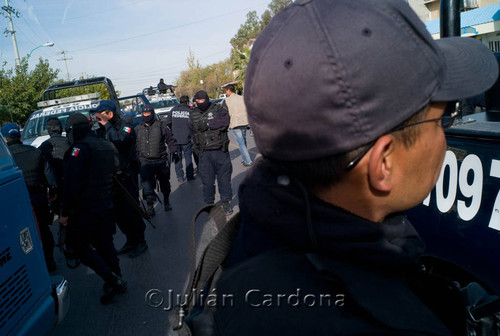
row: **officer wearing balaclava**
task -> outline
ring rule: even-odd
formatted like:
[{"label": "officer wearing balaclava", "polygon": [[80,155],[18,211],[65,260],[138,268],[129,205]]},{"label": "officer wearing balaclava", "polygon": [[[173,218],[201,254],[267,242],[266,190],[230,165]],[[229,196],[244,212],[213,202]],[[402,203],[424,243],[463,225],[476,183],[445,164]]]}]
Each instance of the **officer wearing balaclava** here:
[{"label": "officer wearing balaclava", "polygon": [[227,133],[230,121],[228,112],[219,105],[211,103],[208,94],[203,90],[197,92],[193,99],[196,103],[197,107],[191,112],[189,123],[195,150],[199,156],[199,167],[198,171],[201,177],[203,186],[203,196],[205,204],[213,204],[215,199],[215,179],[217,179],[221,201],[226,215],[231,215],[233,211],[230,203],[232,198],[232,189],[231,182],[232,166],[228,148],[229,146],[229,139]]},{"label": "officer wearing balaclava", "polygon": [[66,130],[71,146],[66,153],[64,160],[64,177],[61,207],[61,214],[59,221],[62,226],[67,226],[67,240],[83,264],[95,271],[105,282],[103,287],[105,292],[101,297],[101,303],[108,304],[115,295],[126,291],[126,282],[122,279],[122,275],[113,241],[113,235],[116,231],[114,221],[112,194],[113,175],[118,169],[118,154],[112,143],[97,136],[92,132],[88,119],[82,113],[74,113],[67,119]]},{"label": "officer wearing balaclava", "polygon": [[142,122],[135,127],[137,156],[141,165],[140,172],[141,180],[143,187],[143,196],[147,202],[149,215],[154,217],[155,213],[154,204],[157,197],[154,190],[158,179],[160,185],[160,189],[163,195],[163,203],[165,211],[170,211],[172,208],[169,201],[169,197],[171,189],[170,180],[170,167],[169,152],[172,153],[172,159],[177,162],[179,159],[176,141],[167,125],[156,117],[154,109],[151,105],[145,105],[142,109]]}]

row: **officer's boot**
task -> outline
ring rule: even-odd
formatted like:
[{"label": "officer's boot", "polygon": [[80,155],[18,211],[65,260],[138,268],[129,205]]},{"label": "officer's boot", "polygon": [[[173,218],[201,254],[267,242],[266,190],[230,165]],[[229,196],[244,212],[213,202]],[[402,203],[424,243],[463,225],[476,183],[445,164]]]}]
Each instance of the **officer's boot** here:
[{"label": "officer's boot", "polygon": [[149,216],[151,217],[155,215],[154,202],[154,200],[149,198],[148,197],[147,202],[148,209],[147,211]]},{"label": "officer's boot", "polygon": [[105,292],[101,297],[100,299],[101,303],[105,305],[111,303],[113,297],[119,294],[126,292],[127,288],[127,283],[122,278],[118,277],[117,276],[116,282],[108,284],[107,284],[102,288],[106,291]]}]

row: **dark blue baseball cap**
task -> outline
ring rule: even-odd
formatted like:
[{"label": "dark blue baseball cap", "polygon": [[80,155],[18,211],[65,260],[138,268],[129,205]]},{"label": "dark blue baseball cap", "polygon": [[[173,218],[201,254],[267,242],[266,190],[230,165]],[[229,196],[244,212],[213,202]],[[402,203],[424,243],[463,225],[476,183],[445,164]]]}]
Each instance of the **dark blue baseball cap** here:
[{"label": "dark blue baseball cap", "polygon": [[91,109],[90,112],[91,113],[97,113],[109,110],[109,111],[116,112],[116,106],[114,102],[110,100],[100,100],[97,106]]},{"label": "dark blue baseball cap", "polygon": [[13,123],[7,123],[1,127],[1,133],[3,137],[8,138],[19,138],[20,136],[20,131],[19,126]]},{"label": "dark blue baseball cap", "polygon": [[262,155],[284,161],[311,160],[347,152],[371,142],[403,122],[432,102],[454,101],[474,96],[490,88],[498,78],[498,66],[494,55],[481,41],[469,38],[453,37],[434,40],[423,23],[404,0],[297,0],[276,15],[256,39],[246,73],[244,98],[255,141]]}]

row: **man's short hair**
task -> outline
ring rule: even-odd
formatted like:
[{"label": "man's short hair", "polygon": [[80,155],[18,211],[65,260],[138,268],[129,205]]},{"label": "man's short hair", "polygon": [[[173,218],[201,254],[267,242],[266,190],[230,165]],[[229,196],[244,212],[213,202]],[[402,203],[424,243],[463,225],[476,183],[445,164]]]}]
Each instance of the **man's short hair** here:
[{"label": "man's short hair", "polygon": [[225,86],[225,89],[231,91],[229,92],[235,93],[235,86],[233,84],[229,84]]},{"label": "man's short hair", "polygon": [[189,97],[185,95],[183,96],[181,96],[179,100],[181,104],[188,104],[189,102]]}]

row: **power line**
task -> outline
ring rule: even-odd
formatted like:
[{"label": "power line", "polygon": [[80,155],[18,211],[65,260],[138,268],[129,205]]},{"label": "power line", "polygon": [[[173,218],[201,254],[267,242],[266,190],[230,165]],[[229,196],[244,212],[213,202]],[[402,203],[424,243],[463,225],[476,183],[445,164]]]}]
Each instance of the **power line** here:
[{"label": "power line", "polygon": [[253,8],[258,7],[256,6],[246,8],[233,11],[216,16],[207,18],[203,20],[199,20],[187,23],[183,23],[178,25],[163,29],[151,32],[140,34],[126,38],[121,39],[100,44],[84,48],[79,49],[71,50],[71,52],[75,53],[104,46],[108,46],[108,45],[126,41],[139,38],[146,36],[180,28],[183,28],[187,26],[198,24],[216,19],[227,16],[232,15],[239,12],[246,11]]}]

